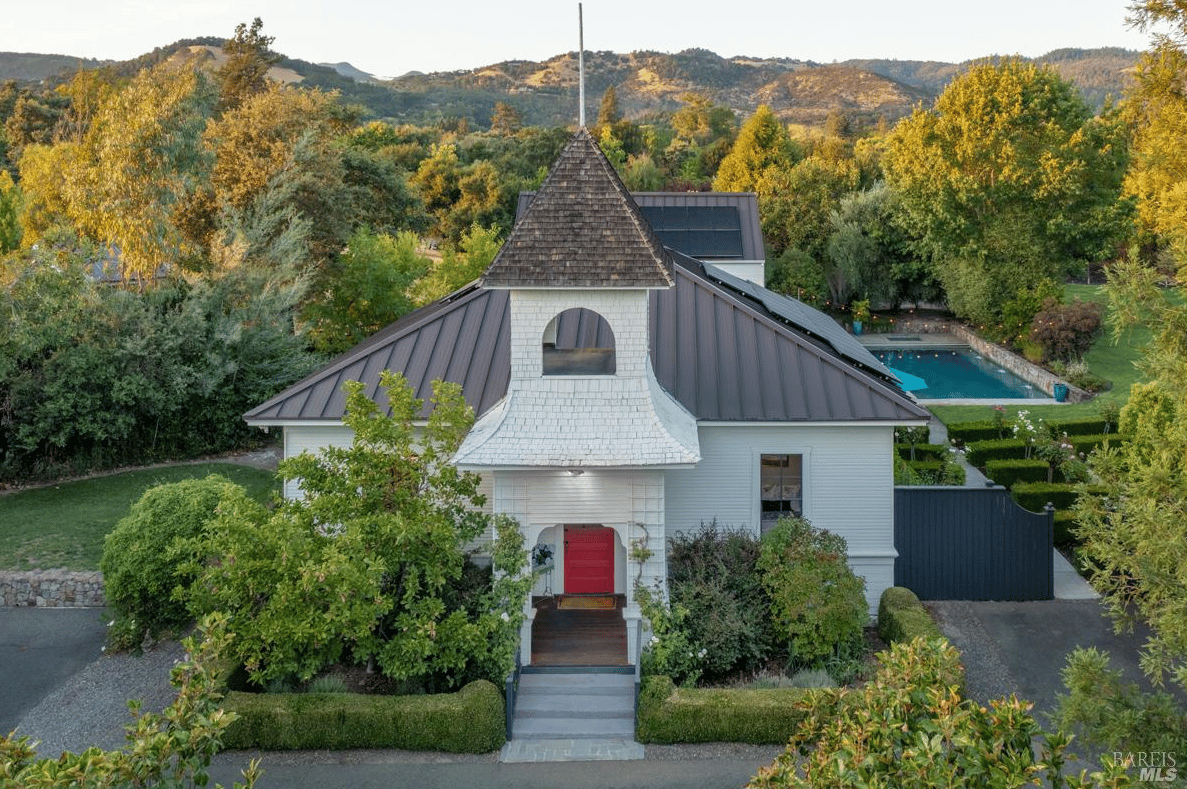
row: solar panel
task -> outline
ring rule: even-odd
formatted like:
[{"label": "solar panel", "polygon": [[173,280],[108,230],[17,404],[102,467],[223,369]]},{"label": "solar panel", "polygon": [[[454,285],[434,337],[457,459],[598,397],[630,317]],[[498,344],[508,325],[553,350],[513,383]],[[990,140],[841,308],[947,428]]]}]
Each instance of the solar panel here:
[{"label": "solar panel", "polygon": [[743,247],[740,216],[736,206],[686,206],[652,205],[640,207],[641,212],[664,245],[689,256],[697,258],[740,259],[743,254]]},{"label": "solar panel", "polygon": [[798,301],[763,288],[750,281],[735,276],[708,264],[704,269],[710,278],[760,303],[768,312],[779,316],[824,340],[838,353],[848,359],[893,379],[893,373],[867,349],[827,315]]}]

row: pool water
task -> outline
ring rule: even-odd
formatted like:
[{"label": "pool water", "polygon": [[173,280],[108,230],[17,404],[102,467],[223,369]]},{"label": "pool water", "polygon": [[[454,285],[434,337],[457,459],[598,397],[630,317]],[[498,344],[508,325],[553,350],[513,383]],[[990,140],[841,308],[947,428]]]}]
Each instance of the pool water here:
[{"label": "pool water", "polygon": [[904,376],[904,387],[920,399],[1026,399],[1047,397],[1044,392],[997,365],[969,348],[871,349],[875,356],[894,372],[902,372],[922,380],[921,382]]}]

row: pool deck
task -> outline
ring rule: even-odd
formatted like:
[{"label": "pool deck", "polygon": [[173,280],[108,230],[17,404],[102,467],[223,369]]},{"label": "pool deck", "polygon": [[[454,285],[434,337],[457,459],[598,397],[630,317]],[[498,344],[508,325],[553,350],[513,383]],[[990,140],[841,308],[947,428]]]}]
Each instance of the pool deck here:
[{"label": "pool deck", "polygon": [[[916,347],[936,348],[955,347],[969,347],[968,343],[954,335],[946,333],[929,333],[923,334],[907,332],[903,333],[857,335],[856,339],[864,346],[873,350],[893,348],[902,349]],[[1068,403],[1059,403],[1051,397],[1030,398],[926,398],[913,395],[922,406],[959,405],[980,405],[984,406],[1003,405],[1017,406],[1030,405],[1064,405]]]},{"label": "pool deck", "polygon": [[890,334],[870,334],[856,335],[856,339],[865,347],[873,349],[923,347],[933,348],[938,347],[968,347],[968,343],[951,334],[945,333],[929,333],[925,334],[911,333],[894,333]]}]

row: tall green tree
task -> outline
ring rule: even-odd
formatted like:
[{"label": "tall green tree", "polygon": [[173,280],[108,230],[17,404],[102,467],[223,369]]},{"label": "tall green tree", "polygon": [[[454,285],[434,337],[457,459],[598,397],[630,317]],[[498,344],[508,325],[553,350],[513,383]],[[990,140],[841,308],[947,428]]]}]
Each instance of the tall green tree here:
[{"label": "tall green tree", "polygon": [[418,236],[406,231],[395,237],[375,234],[360,228],[351,238],[347,247],[332,265],[332,270],[319,280],[326,290],[312,300],[305,311],[304,317],[310,324],[308,334],[316,349],[324,353],[335,354],[343,352],[412,310],[413,304],[408,294],[411,284],[429,270],[430,260],[417,253]]},{"label": "tall green tree", "polygon": [[20,216],[20,193],[7,170],[0,169],[0,256],[18,248],[21,239]]},{"label": "tall green tree", "polygon": [[764,192],[764,181],[775,172],[787,170],[799,157],[783,125],[768,106],[762,105],[742,126],[730,152],[722,161],[714,179],[713,188],[718,191]]},{"label": "tall green tree", "polygon": [[[1119,626],[1145,621],[1153,632],[1142,658],[1143,670],[1160,683],[1166,676],[1187,690],[1187,413],[1182,394],[1187,386],[1187,270],[1184,257],[1168,272],[1134,254],[1113,267],[1108,288],[1117,331],[1139,324],[1149,327],[1154,337],[1140,364],[1147,380],[1135,385],[1122,412],[1120,440],[1108,450],[1094,455],[1091,464],[1106,489],[1105,497],[1081,496],[1077,508],[1080,535],[1093,573],[1093,585],[1103,593]],[[1180,137],[1157,156],[1184,105],[1182,92],[1187,73],[1180,59],[1187,44],[1187,6],[1168,0],[1148,0],[1131,5],[1134,21],[1141,26],[1167,25],[1171,31],[1157,35],[1135,88],[1145,125],[1137,131],[1137,178],[1164,184],[1169,198],[1187,182],[1187,175],[1172,164],[1179,159]],[[1167,224],[1168,244],[1177,245],[1176,229]],[[1143,202],[1158,195],[1158,190],[1143,196]],[[1168,199],[1167,211],[1180,210]],[[1160,79],[1150,79],[1156,69]],[[1173,288],[1165,287],[1169,275]]]},{"label": "tall green tree", "polygon": [[263,24],[261,18],[255,17],[249,27],[246,23],[238,23],[232,38],[225,41],[222,48],[226,59],[216,72],[219,88],[219,109],[225,111],[238,107],[248,98],[264,91],[267,85],[267,72],[280,57],[270,49],[275,39],[262,33]]},{"label": "tall green tree", "polygon": [[[1123,126],[1113,117],[1092,118],[1077,89],[1052,69],[1012,60],[977,65],[950,83],[931,109],[920,109],[896,127],[883,160],[887,181],[900,193],[905,226],[917,239],[917,251],[932,262],[952,309],[962,317],[990,327],[999,327],[1020,292],[1036,292],[1093,262],[1111,258],[1129,230],[1130,203],[1121,198],[1121,184],[1128,159]],[[1027,326],[1033,313],[1019,321]]]},{"label": "tall green tree", "polygon": [[1158,245],[1169,249],[1176,266],[1187,266],[1187,147],[1181,143],[1187,136],[1187,13],[1181,4],[1157,0],[1131,4],[1131,24],[1155,33],[1153,47],[1143,55],[1123,104],[1123,111],[1133,128],[1133,161],[1126,180],[1127,189],[1137,198],[1141,228],[1154,236]]}]

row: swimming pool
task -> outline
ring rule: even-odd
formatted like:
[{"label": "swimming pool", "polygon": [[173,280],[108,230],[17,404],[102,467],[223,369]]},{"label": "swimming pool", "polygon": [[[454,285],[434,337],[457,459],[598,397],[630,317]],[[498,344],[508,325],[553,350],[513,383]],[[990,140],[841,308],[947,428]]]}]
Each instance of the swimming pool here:
[{"label": "swimming pool", "polygon": [[[967,347],[947,348],[902,348],[870,349],[878,359],[890,368],[903,379],[905,388],[921,400],[934,399],[989,399],[998,400],[1047,398],[1044,392]],[[921,380],[912,380],[909,375]]]}]

